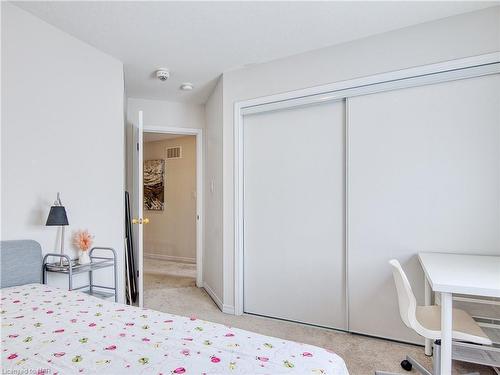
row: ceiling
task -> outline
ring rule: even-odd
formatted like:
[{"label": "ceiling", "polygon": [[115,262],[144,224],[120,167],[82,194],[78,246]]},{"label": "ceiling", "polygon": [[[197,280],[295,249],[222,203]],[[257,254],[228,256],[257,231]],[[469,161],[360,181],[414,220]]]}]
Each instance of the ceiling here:
[{"label": "ceiling", "polygon": [[173,139],[188,136],[190,135],[161,133],[144,132],[143,135],[143,142],[149,142],[165,140],[169,139]]},{"label": "ceiling", "polygon": [[[55,26],[113,56],[124,63],[127,96],[132,97],[201,103],[205,102],[222,72],[252,64],[264,62],[416,24],[496,5],[499,2],[457,2],[453,1],[433,2],[305,2],[138,2],[116,1],[35,1],[31,2],[14,2],[20,7]],[[154,77],[154,71],[161,67],[170,68],[171,76],[167,82],[161,82]],[[179,91],[179,85],[185,81],[194,83],[195,89],[189,92]]]}]

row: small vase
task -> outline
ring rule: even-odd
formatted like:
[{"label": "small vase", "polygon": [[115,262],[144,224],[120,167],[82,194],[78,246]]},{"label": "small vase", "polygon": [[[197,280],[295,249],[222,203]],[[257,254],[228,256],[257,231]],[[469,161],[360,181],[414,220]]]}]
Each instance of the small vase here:
[{"label": "small vase", "polygon": [[92,261],[91,260],[87,251],[80,251],[79,254],[79,261],[78,259],[79,264],[88,264]]}]

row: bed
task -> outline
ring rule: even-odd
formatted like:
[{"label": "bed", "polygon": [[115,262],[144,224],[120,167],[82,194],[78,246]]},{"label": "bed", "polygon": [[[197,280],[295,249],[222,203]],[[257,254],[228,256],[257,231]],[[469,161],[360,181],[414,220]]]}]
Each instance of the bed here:
[{"label": "bed", "polygon": [[[39,284],[40,269],[25,273],[25,267],[38,265],[39,245],[31,241],[23,245],[3,242],[1,251],[2,275],[1,308],[2,371],[10,373],[43,373],[58,374],[81,373],[122,374],[316,374],[348,374],[344,361],[334,353],[321,348],[262,335],[190,317],[183,317],[102,300],[77,291],[68,291]],[[16,246],[17,259],[21,251],[32,262],[23,262],[22,278],[12,269],[13,260],[6,247]],[[4,272],[17,275],[14,279],[7,277]]]}]

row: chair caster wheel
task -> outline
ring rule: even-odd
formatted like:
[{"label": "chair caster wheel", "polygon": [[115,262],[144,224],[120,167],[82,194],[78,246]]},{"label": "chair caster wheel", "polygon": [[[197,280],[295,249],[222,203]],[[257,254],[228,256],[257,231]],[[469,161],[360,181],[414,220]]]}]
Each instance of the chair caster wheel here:
[{"label": "chair caster wheel", "polygon": [[401,367],[405,370],[407,371],[411,371],[412,369],[412,364],[407,360],[403,360],[401,363]]}]

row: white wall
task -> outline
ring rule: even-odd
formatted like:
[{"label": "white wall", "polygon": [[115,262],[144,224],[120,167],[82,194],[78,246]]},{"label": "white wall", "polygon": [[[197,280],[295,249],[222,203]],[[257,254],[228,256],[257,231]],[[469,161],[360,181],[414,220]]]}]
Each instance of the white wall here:
[{"label": "white wall", "polygon": [[[164,210],[148,210],[144,207],[144,216],[150,219],[149,224],[144,226],[144,256],[154,259],[180,261],[196,263],[196,231],[197,227],[196,214],[196,136],[192,135],[143,143],[144,160],[164,160],[165,164],[164,183]],[[166,159],[166,151],[168,147],[178,147],[182,147],[182,158]]]},{"label": "white wall", "polygon": [[127,142],[127,188],[131,193],[133,186],[133,149],[133,124],[136,124],[138,120],[138,112],[142,109],[143,113],[144,126],[190,128],[203,129],[205,125],[204,110],[204,105],[156,100],[133,98],[128,98],[127,103],[127,128],[126,132]]},{"label": "white wall", "polygon": [[500,7],[495,7],[393,31],[347,43],[225,73],[223,84],[223,130],[217,141],[223,143],[223,227],[224,281],[224,305],[234,305],[234,224],[233,127],[233,105],[237,101],[345,80],[374,74],[443,61],[493,52],[500,50]]},{"label": "white wall", "polygon": [[[114,247],[118,253],[118,276],[120,301],[124,292],[124,253],[123,249],[124,227],[123,201],[124,181],[123,65],[119,61],[59,30],[11,4],[2,1],[2,173],[2,239],[33,239],[41,243],[44,252],[52,252],[58,248],[58,228],[45,226],[47,215],[58,191],[62,192],[62,200],[66,207],[70,224],[65,243],[69,254],[76,255],[71,243],[71,232],[84,227],[95,235],[95,245]],[[112,280],[110,271],[103,270],[96,273],[101,273],[104,282]],[[62,277],[50,281],[61,285],[66,279]]]},{"label": "white wall", "polygon": [[222,186],[222,120],[223,108],[222,104],[223,94],[223,78],[221,77],[206,104],[205,109],[206,122],[205,139],[205,155],[206,157],[205,170],[205,241],[203,263],[203,273],[205,288],[211,290],[215,296],[214,299],[218,299],[220,304],[222,304],[223,296],[223,267],[230,267],[231,265],[223,264],[222,251],[222,239],[223,235],[222,224],[222,201],[223,197]]},{"label": "white wall", "polygon": [[133,122],[137,121],[137,114],[139,110],[144,110],[144,125],[159,127],[163,126],[168,127],[197,128],[204,129],[204,105],[168,101],[133,98],[128,98],[127,118],[129,122]]}]

